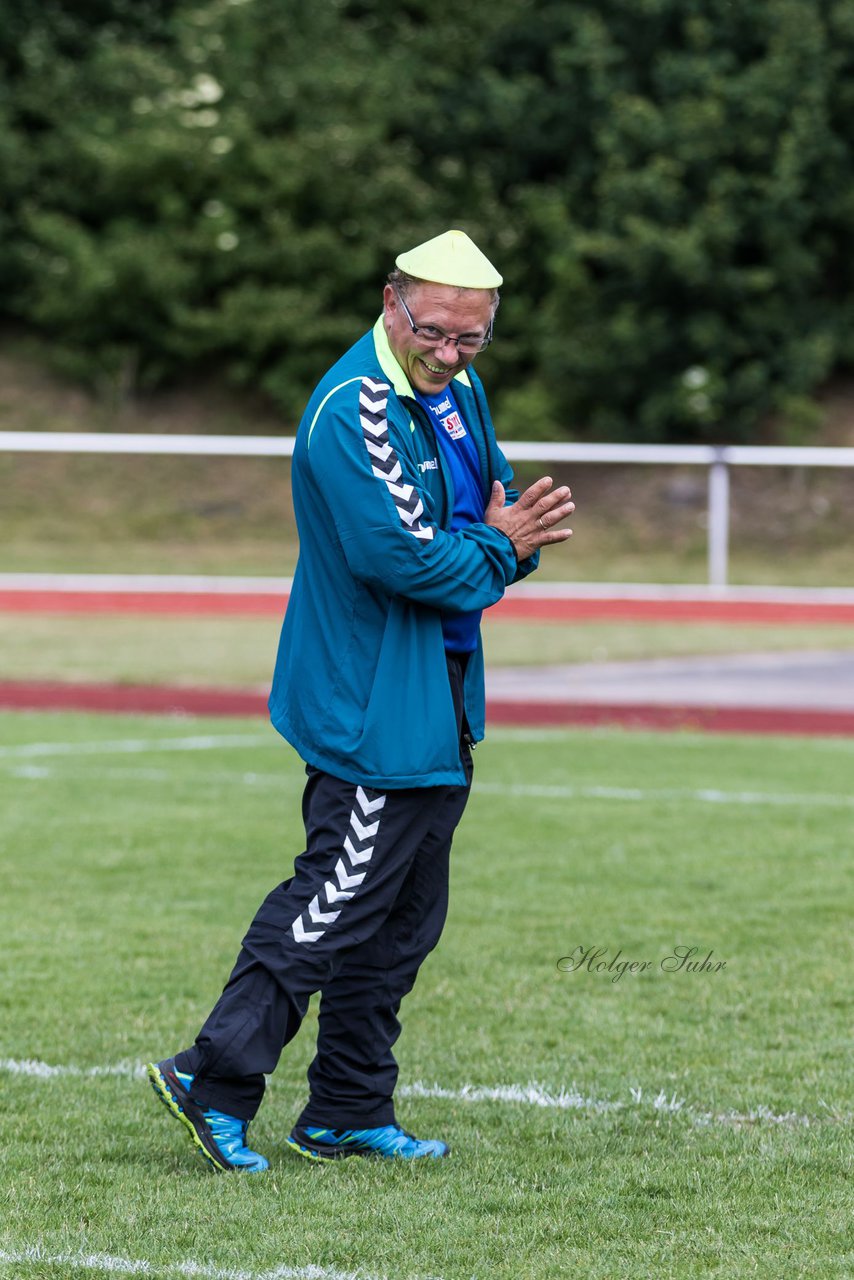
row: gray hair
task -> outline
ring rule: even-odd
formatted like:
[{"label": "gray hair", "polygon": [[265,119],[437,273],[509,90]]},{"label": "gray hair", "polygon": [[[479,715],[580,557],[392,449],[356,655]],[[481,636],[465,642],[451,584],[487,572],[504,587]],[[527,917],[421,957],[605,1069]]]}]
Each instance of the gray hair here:
[{"label": "gray hair", "polygon": [[[396,267],[388,274],[387,283],[393,287],[404,300],[408,299],[413,288],[421,284],[428,284],[433,283],[410,275]],[[495,288],[484,290],[475,289],[459,286],[451,286],[456,288],[459,295],[484,292],[488,293],[493,315],[497,309],[500,299],[499,289]]]}]

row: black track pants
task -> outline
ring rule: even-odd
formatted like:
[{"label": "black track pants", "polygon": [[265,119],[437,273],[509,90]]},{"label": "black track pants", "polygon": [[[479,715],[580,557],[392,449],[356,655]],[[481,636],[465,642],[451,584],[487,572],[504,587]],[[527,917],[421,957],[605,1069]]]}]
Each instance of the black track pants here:
[{"label": "black track pants", "polygon": [[[392,1049],[401,1031],[397,1016],[401,1000],[413,986],[420,965],[439,939],[447,911],[449,856],[453,834],[465,808],[471,779],[471,753],[462,746],[468,785],[385,791],[363,788],[309,767],[303,802],[307,849],[295,861],[294,876],[273,890],[262,904],[247,933],[229,982],[191,1048],[177,1055],[177,1068],[194,1073],[193,1095],[202,1104],[248,1120],[253,1117],[264,1095],[264,1077],[274,1071],[284,1045],[297,1033],[313,992],[322,992],[316,1056],[309,1070],[310,1098],[300,1120],[335,1128],[377,1127],[394,1121],[393,1094],[398,1072]],[[449,672],[462,730],[460,665],[449,661]]]}]

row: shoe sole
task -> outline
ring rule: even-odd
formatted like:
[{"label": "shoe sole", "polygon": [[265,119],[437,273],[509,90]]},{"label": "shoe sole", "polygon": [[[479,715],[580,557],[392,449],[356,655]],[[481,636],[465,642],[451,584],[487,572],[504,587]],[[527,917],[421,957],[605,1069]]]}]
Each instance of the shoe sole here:
[{"label": "shoe sole", "polygon": [[[424,1156],[420,1157],[384,1156],[381,1152],[367,1148],[325,1146],[321,1148],[310,1148],[299,1142],[290,1135],[286,1140],[286,1145],[297,1154],[304,1158],[316,1163],[330,1163],[343,1159],[356,1156],[367,1158],[390,1160],[406,1160],[410,1162],[415,1159],[428,1159],[437,1157]],[[444,1158],[450,1154],[449,1146],[438,1158]]]},{"label": "shoe sole", "polygon": [[[170,1113],[184,1125],[191,1137],[194,1145],[204,1158],[208,1165],[217,1173],[232,1171],[232,1166],[225,1163],[206,1146],[202,1136],[185,1108],[181,1106],[166,1078],[162,1073],[157,1063],[149,1063],[146,1068],[146,1073],[157,1098],[167,1109]],[[205,1131],[207,1127],[200,1113],[197,1122]]]},{"label": "shoe sole", "polygon": [[331,1163],[341,1159],[360,1154],[367,1154],[352,1150],[329,1150],[328,1155],[318,1150],[306,1147],[289,1136],[286,1140],[286,1145],[293,1151],[300,1156],[315,1163]]}]

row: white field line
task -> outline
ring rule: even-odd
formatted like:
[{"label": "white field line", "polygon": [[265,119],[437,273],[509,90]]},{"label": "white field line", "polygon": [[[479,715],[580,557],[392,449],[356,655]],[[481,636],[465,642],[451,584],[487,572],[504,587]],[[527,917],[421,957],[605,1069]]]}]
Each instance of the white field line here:
[{"label": "white field line", "polygon": [[[95,770],[91,768],[60,768],[34,763],[16,765],[0,765],[7,776],[28,780],[85,778],[91,780],[96,778],[99,783],[110,780],[132,782],[167,784],[176,782],[176,775],[167,769],[150,767],[143,768],[99,767]],[[249,771],[206,771],[193,777],[193,788],[208,784],[219,787],[237,784],[269,788],[278,791],[290,789],[304,789],[305,777],[292,775],[284,771],[279,774],[265,774]]]},{"label": "white field line", "polygon": [[236,747],[269,746],[276,742],[270,733],[197,735],[148,739],[144,738],[75,742],[35,742],[0,746],[0,758],[9,759],[32,757],[157,753],[165,751],[197,751]]},{"label": "white field line", "polygon": [[[208,750],[222,747],[283,746],[271,728],[263,733],[239,733],[201,734],[161,738],[141,738],[79,742],[50,741],[0,745],[0,758],[34,755],[100,754]],[[545,743],[578,738],[625,741],[629,731],[619,726],[592,726],[583,728],[554,726],[532,727],[495,726],[489,728],[487,746],[504,742],[527,743]],[[809,736],[809,750],[851,752],[854,748],[854,738]],[[678,742],[680,749],[693,747],[708,749],[709,735],[679,729]],[[804,752],[804,742],[799,738],[779,737],[774,742],[775,750]],[[660,746],[662,733],[631,730],[631,740],[634,746],[644,740]]]},{"label": "white field line", "polygon": [[144,1065],[125,1062],[118,1062],[114,1064],[98,1065],[86,1068],[65,1064],[50,1064],[34,1059],[0,1059],[0,1072],[43,1080],[68,1077],[88,1078],[97,1077],[122,1077],[145,1078],[145,1069]]},{"label": "white field line", "polygon": [[523,796],[546,799],[608,799],[630,801],[671,800],[730,805],[764,805],[854,807],[854,795],[826,793],[805,794],[745,791],[732,792],[713,788],[686,789],[674,788],[623,788],[608,786],[572,786],[541,784],[506,784],[498,782],[474,782],[473,790],[494,795]]},{"label": "white field line", "polygon": [[[644,730],[615,725],[521,727],[523,726],[500,725],[488,727],[487,744],[508,742],[521,743],[545,743],[578,740],[630,741],[635,746],[643,742],[661,746],[663,733],[659,730]],[[809,750],[854,752],[854,737],[808,735]],[[709,748],[709,734],[681,728],[669,734],[670,743],[678,743],[680,750],[696,749],[703,750]],[[805,736],[774,736],[773,750],[803,753],[805,746]],[[744,734],[730,735],[742,739]],[[718,740],[728,735],[715,735]]]},{"label": "white field line", "polygon": [[105,1274],[166,1278],[178,1276],[203,1280],[381,1280],[362,1271],[346,1271],[313,1265],[294,1267],[282,1264],[269,1270],[259,1271],[224,1267],[192,1260],[160,1264],[143,1259],[131,1259],[104,1253],[70,1252],[52,1253],[40,1244],[16,1250],[0,1249],[0,1267],[9,1266],[47,1265],[64,1268],[94,1270]]},{"label": "white field line", "polygon": [[[263,733],[196,734],[181,737],[143,738],[78,742],[48,741],[0,745],[0,759],[25,756],[125,754],[166,751],[187,751],[264,746],[279,748],[283,745],[271,728]],[[634,746],[645,740],[660,747],[663,735],[658,731],[627,730],[619,726],[592,726],[583,728],[554,726],[532,727],[495,726],[489,728],[486,750],[493,744],[499,745],[504,742],[525,743],[545,743],[576,739],[581,735],[586,742],[592,739],[625,741],[629,731]],[[810,735],[809,751],[851,753],[854,749],[854,738],[836,737],[819,737]],[[692,748],[709,749],[709,734],[678,730],[678,744],[681,750]],[[801,755],[805,748],[802,738],[785,736],[774,739],[775,751],[796,751]]]},{"label": "white field line", "polygon": [[[823,1121],[848,1122],[852,1116],[822,1102],[826,1114],[810,1116],[794,1112],[776,1113],[763,1103],[744,1112],[734,1111],[714,1112],[692,1105],[675,1093],[660,1089],[656,1091],[630,1086],[627,1099],[606,1099],[583,1093],[575,1084],[552,1091],[537,1082],[494,1086],[466,1084],[453,1088],[417,1081],[397,1087],[397,1097],[419,1099],[427,1098],[469,1103],[521,1104],[551,1110],[601,1114],[638,1110],[661,1114],[681,1114],[694,1125],[726,1124],[736,1126],[764,1122],[775,1125],[808,1127]],[[119,1077],[145,1079],[145,1066],[124,1061],[85,1068],[68,1064],[50,1064],[34,1059],[0,1059],[0,1072],[45,1081],[66,1078]]]},{"label": "white field line", "polygon": [[[625,788],[609,786],[576,786],[475,781],[472,789],[475,794],[554,800],[610,800],[626,802],[670,801],[706,804],[756,807],[761,805],[808,808],[854,808],[854,794],[815,793],[809,794],[745,791],[733,792],[712,788]],[[270,773],[208,770],[193,783],[219,786],[240,785],[278,790],[302,788],[304,779],[286,773]],[[3,766],[11,777],[36,781],[55,778],[92,777],[92,770],[28,763]],[[98,782],[108,780],[167,784],[175,782],[175,776],[168,769],[107,767],[97,769]],[[47,752],[33,753],[29,756],[47,757]],[[209,745],[221,745],[217,740],[211,739]],[[180,750],[198,749],[183,745]]]},{"label": "white field line", "polygon": [[[598,1114],[636,1109],[650,1109],[655,1113],[681,1114],[697,1125],[720,1123],[737,1125],[765,1121],[773,1124],[808,1127],[818,1122],[819,1117],[811,1117],[794,1112],[776,1113],[762,1104],[743,1113],[732,1111],[716,1113],[702,1110],[688,1103],[674,1092],[668,1095],[664,1089],[647,1093],[640,1087],[629,1087],[629,1101],[602,1099],[582,1094],[575,1085],[551,1093],[536,1083],[491,1087],[467,1085],[453,1091],[440,1086],[415,1083],[398,1087],[397,1093],[404,1097],[448,1099],[454,1101],[519,1103],[550,1109],[575,1111]],[[827,1118],[844,1119],[837,1110],[828,1107]]]},{"label": "white field line", "polygon": [[[286,577],[215,576],[211,575],[46,573],[5,573],[0,573],[0,590],[97,592],[108,594],[118,592],[149,593],[173,593],[270,594],[278,597],[290,593],[294,579]],[[812,592],[804,598],[813,599]],[[820,594],[816,599],[825,599]]]}]

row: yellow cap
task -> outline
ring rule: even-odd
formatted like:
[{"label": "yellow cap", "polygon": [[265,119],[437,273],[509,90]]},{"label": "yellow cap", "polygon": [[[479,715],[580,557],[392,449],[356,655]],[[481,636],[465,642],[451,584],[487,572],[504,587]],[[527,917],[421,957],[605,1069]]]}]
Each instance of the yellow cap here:
[{"label": "yellow cap", "polygon": [[407,274],[421,280],[463,288],[482,289],[498,288],[504,280],[492,264],[465,233],[459,230],[450,230],[397,256],[395,265]]}]

